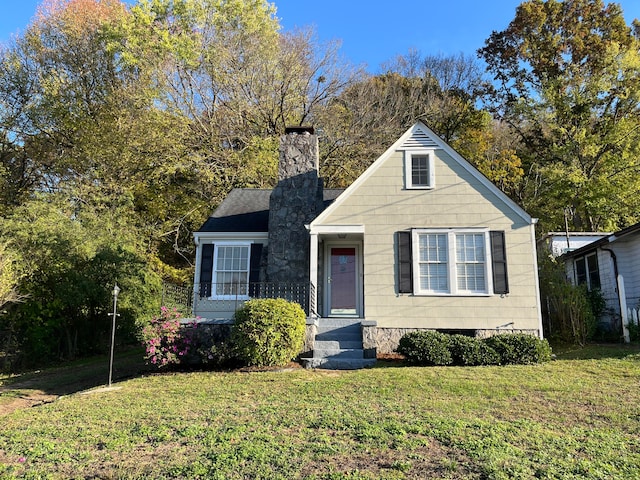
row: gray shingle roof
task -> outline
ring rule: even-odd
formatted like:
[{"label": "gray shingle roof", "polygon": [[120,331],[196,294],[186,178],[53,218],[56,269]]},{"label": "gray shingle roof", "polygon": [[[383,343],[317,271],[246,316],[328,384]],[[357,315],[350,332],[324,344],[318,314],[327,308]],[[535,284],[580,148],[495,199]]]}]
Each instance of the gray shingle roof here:
[{"label": "gray shingle roof", "polygon": [[[232,190],[198,231],[203,232],[268,232],[268,227],[270,189],[241,189],[237,188]],[[325,189],[323,193],[324,208],[331,204],[345,189]]]}]

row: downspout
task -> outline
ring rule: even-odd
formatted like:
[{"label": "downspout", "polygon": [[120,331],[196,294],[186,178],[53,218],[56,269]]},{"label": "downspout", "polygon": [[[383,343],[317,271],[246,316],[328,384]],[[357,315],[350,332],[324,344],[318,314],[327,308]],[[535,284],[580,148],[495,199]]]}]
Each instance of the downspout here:
[{"label": "downspout", "polygon": [[630,338],[627,320],[627,314],[626,297],[623,278],[619,273],[617,261],[617,258],[614,251],[608,248],[600,247],[602,251],[605,251],[609,253],[613,262],[614,269],[614,273],[616,281],[618,296],[618,301],[620,309],[622,326],[623,337],[625,343],[630,343]]}]

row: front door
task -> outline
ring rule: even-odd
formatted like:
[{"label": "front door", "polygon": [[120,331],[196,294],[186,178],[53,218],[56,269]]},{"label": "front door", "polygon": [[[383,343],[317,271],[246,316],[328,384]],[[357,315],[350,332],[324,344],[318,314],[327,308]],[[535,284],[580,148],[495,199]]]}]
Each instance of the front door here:
[{"label": "front door", "polygon": [[329,256],[327,284],[328,298],[329,316],[359,316],[359,267],[358,250],[356,246],[329,246],[328,251]]}]

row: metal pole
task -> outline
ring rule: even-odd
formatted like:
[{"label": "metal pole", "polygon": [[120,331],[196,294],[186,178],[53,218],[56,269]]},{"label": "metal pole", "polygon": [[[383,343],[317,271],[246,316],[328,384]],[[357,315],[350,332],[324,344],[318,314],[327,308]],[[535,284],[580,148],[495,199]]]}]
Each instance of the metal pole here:
[{"label": "metal pole", "polygon": [[115,332],[116,327],[117,307],[117,300],[120,289],[116,283],[112,292],[114,300],[113,299],[112,326],[111,344],[110,351],[110,358],[109,371],[108,386],[111,387],[112,383],[113,360],[114,356]]}]

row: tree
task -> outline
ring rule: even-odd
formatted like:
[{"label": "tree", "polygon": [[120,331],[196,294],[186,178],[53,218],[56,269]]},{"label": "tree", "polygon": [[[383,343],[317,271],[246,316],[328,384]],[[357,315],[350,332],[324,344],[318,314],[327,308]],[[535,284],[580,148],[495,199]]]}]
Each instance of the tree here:
[{"label": "tree", "polygon": [[418,119],[423,120],[445,140],[455,146],[473,131],[485,129],[488,125],[486,115],[475,107],[478,92],[483,83],[481,72],[475,60],[464,55],[452,56],[421,56],[414,50],[385,66],[385,73],[374,76],[363,76],[360,81],[353,83],[313,116],[322,131],[321,168],[329,186],[346,186],[358,177],[363,170]]},{"label": "tree", "polygon": [[526,176],[523,183],[525,206],[534,214],[541,217],[546,228],[558,228],[563,224],[564,212],[570,212],[572,227],[577,230],[614,230],[639,220],[640,198],[637,194],[640,188],[640,42],[626,22],[618,4],[603,5],[602,0],[529,0],[518,6],[514,19],[504,31],[493,33],[479,51],[494,79],[494,87],[486,95],[494,113],[517,133],[523,145],[517,154],[523,159]]},{"label": "tree", "polygon": [[22,364],[45,363],[52,360],[65,359],[106,350],[110,322],[107,314],[111,305],[111,291],[116,281],[122,289],[119,305],[118,338],[124,341],[134,340],[138,324],[159,308],[159,278],[144,255],[130,218],[121,214],[128,211],[126,197],[120,205],[95,203],[88,205],[77,201],[75,197],[62,194],[47,194],[38,196],[14,210],[13,214],[4,220],[0,229],[0,241],[5,242],[11,239],[13,247],[18,253],[22,275],[16,289],[26,297],[22,303],[14,306],[4,320],[6,326],[21,341],[17,347],[22,354]]},{"label": "tree", "polygon": [[2,315],[2,311],[6,306],[24,300],[24,296],[19,293],[19,285],[22,275],[19,269],[19,262],[16,253],[11,249],[7,243],[0,243],[0,316]]}]

